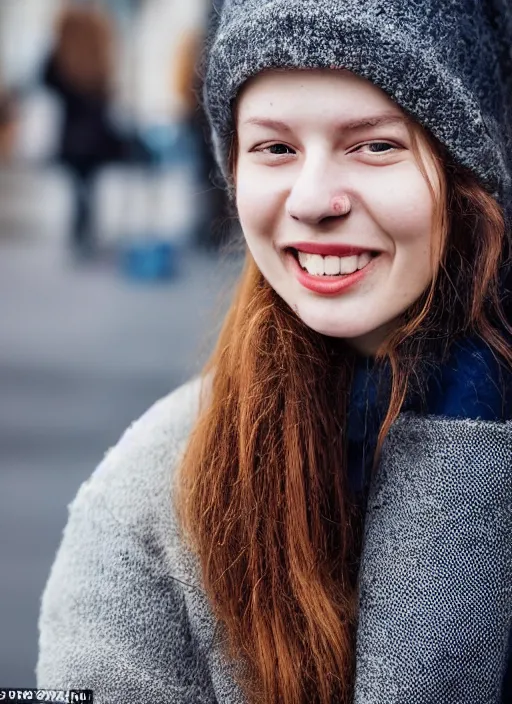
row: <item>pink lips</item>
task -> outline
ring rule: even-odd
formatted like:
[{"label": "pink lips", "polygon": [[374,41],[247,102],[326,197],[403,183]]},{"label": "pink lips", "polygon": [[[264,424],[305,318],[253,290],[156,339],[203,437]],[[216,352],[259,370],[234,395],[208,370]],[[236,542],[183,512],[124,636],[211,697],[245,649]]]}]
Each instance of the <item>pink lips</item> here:
[{"label": "pink lips", "polygon": [[[293,252],[287,251],[286,255],[300,283],[306,288],[316,293],[327,295],[334,295],[343,292],[363,279],[366,275],[374,263],[374,259],[368,263],[365,267],[350,274],[337,277],[331,276],[319,276],[311,275],[301,267]],[[353,252],[353,254],[360,254],[370,250],[361,250],[357,252]],[[320,253],[317,249],[314,253]],[[300,251],[305,251],[302,247]]]},{"label": "pink lips", "polygon": [[310,254],[318,254],[324,256],[329,256],[329,255],[342,257],[346,256],[359,255],[368,252],[374,251],[373,249],[350,245],[346,245],[338,243],[325,243],[303,242],[292,242],[285,245],[284,249],[292,248]]}]

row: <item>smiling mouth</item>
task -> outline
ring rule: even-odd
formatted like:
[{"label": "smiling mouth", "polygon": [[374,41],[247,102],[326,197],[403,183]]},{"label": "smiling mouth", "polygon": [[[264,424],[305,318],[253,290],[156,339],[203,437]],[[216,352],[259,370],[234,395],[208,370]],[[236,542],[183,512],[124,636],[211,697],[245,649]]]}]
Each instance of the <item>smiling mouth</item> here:
[{"label": "smiling mouth", "polygon": [[311,275],[328,278],[341,278],[352,274],[364,268],[374,259],[382,252],[369,250],[359,255],[346,256],[342,257],[338,256],[300,253],[295,247],[286,247],[285,252],[292,255],[303,271]]}]

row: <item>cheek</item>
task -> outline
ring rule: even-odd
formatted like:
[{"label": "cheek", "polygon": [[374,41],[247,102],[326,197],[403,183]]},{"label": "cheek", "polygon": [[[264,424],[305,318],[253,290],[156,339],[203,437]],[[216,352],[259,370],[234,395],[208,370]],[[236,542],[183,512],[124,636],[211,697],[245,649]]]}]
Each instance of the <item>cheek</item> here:
[{"label": "cheek", "polygon": [[432,209],[433,205],[430,191],[421,174],[415,170],[408,170],[399,175],[394,179],[390,178],[385,187],[381,188],[377,199],[373,200],[375,218],[385,232],[394,240],[397,245],[408,246],[425,245],[430,242],[432,226]]},{"label": "cheek", "polygon": [[240,221],[244,231],[256,235],[266,233],[270,235],[280,215],[281,199],[277,190],[273,185],[271,179],[262,177],[249,167],[245,168],[242,166],[238,172],[236,184],[236,205]]}]

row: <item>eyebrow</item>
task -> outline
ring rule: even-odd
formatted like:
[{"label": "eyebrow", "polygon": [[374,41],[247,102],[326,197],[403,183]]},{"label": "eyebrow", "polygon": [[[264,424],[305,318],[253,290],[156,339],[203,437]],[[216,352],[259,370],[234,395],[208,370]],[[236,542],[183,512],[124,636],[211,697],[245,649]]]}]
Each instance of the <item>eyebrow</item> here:
[{"label": "eyebrow", "polygon": [[[337,131],[355,131],[370,127],[395,124],[407,124],[409,121],[406,116],[395,113],[385,113],[378,115],[365,117],[365,118],[337,123],[335,127]],[[287,132],[292,132],[291,128],[283,121],[264,118],[255,116],[245,120],[240,124],[245,125],[254,125]]]}]

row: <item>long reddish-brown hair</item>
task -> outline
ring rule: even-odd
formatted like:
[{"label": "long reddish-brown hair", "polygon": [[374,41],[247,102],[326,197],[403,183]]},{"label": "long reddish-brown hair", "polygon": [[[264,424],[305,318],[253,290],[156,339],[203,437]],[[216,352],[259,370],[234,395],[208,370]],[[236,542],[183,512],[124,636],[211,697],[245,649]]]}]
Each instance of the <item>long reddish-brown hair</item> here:
[{"label": "long reddish-brown hair", "polygon": [[[242,665],[235,674],[249,702],[269,704],[342,704],[352,700],[357,612],[357,574],[361,543],[361,520],[348,489],[346,478],[346,424],[347,402],[356,356],[343,340],[327,337],[308,328],[266,281],[246,247],[244,266],[214,350],[201,373],[208,389],[177,474],[174,502],[185,542],[198,556],[205,590],[225,636],[223,647],[227,657]],[[402,322],[384,341],[375,355],[376,364],[386,365],[390,375],[388,410],[380,429],[374,463],[375,469],[384,440],[411,387],[419,390],[432,365],[445,361],[453,340],[475,334],[485,341],[503,366],[512,367],[512,356],[505,336],[512,332],[500,301],[499,275],[510,253],[510,231],[499,204],[477,182],[471,173],[455,166],[440,143],[413,120],[409,127],[419,167],[430,186],[434,205],[434,275],[430,286],[403,316]],[[436,194],[420,154],[419,141],[426,146],[439,177],[440,189]],[[237,145],[235,135],[230,166],[235,173]]]}]

